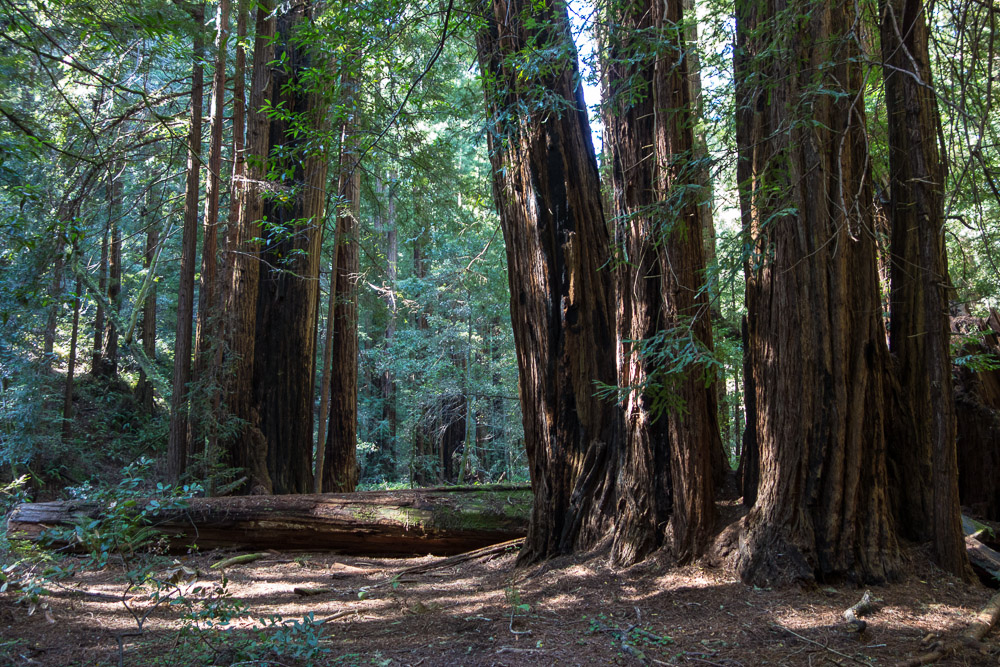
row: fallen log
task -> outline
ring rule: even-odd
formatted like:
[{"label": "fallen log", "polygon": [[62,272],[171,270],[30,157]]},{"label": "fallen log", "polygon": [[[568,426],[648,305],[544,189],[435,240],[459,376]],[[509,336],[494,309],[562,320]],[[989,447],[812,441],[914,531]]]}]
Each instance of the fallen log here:
[{"label": "fallen log", "polygon": [[[301,550],[329,550],[347,554],[379,556],[452,555],[525,536],[533,498],[528,488],[508,486],[362,492],[339,494],[191,498],[182,509],[158,509],[149,516],[153,525],[171,539],[172,547],[179,548],[194,544],[203,549],[215,548]],[[77,501],[40,502],[17,505],[7,521],[8,534],[14,538],[38,540],[47,529],[100,518],[101,507]]]}]

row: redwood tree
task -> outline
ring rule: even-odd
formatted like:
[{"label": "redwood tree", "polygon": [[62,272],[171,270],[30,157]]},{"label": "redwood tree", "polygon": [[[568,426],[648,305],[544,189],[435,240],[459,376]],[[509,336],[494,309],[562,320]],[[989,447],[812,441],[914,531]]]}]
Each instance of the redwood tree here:
[{"label": "redwood tree", "polygon": [[[691,100],[682,30],[681,3],[638,0],[620,3],[612,15],[606,76],[608,81],[607,149],[611,156],[616,238],[622,256],[618,261],[618,328],[623,343],[620,384],[630,390],[625,399],[625,437],[618,465],[618,514],[614,556],[624,563],[645,556],[667,536],[675,557],[684,562],[700,554],[714,527],[713,455],[721,449],[714,388],[706,382],[706,362],[712,347],[710,312],[705,284],[700,193],[692,160]],[[681,364],[680,372],[660,372],[664,367]]]},{"label": "redwood tree", "polygon": [[329,413],[320,418],[329,418],[322,467],[322,489],[327,492],[351,492],[359,481],[356,453],[357,439],[358,320],[357,281],[359,272],[358,217],[360,206],[360,173],[356,117],[356,82],[350,75],[344,77],[345,105],[348,115],[342,126],[341,150],[338,180],[338,195],[339,205],[336,226],[336,243],[331,288],[334,292],[332,327],[332,368],[329,391]]},{"label": "redwood tree", "polygon": [[192,69],[191,118],[187,141],[188,151],[181,248],[181,255],[174,351],[174,361],[167,463],[168,475],[175,480],[186,470],[188,449],[188,418],[187,395],[191,372],[194,285],[198,218],[203,91],[203,67],[202,63],[204,4],[195,6],[191,13],[195,21],[194,62]]},{"label": "redwood tree", "polygon": [[236,221],[228,236],[226,275],[228,281],[224,302],[226,321],[226,356],[222,364],[226,370],[223,392],[228,417],[235,420],[228,435],[220,441],[221,454],[225,463],[244,470],[248,481],[241,490],[250,493],[271,493],[272,486],[266,463],[267,443],[260,429],[260,416],[254,404],[253,380],[259,275],[259,243],[264,194],[266,187],[266,159],[269,147],[270,124],[264,107],[272,92],[271,64],[274,54],[273,40],[275,32],[274,4],[272,0],[262,0],[257,7],[249,105],[247,111],[247,154],[254,159],[241,161],[237,154],[237,165],[246,175],[234,173],[234,204],[237,208]]},{"label": "redwood tree", "polygon": [[968,578],[969,572],[960,519],[954,397],[952,392],[950,350],[949,281],[943,230],[946,165],[939,146],[940,120],[932,83],[928,47],[928,31],[923,0],[891,0],[881,3],[882,19],[881,34],[889,134],[890,200],[888,215],[891,230],[890,305],[891,314],[890,347],[895,363],[898,382],[893,437],[889,448],[896,513],[902,530],[912,539],[933,539],[936,560],[944,569]]},{"label": "redwood tree", "polygon": [[744,0],[737,3],[736,71],[740,184],[744,227],[753,248],[747,263],[748,385],[755,388],[754,437],[759,448],[760,478],[757,499],[746,520],[737,566],[744,580],[757,583],[849,577],[877,581],[893,575],[899,567],[887,491],[883,400],[886,357],[877,286],[860,57],[851,33],[855,20],[853,5],[809,0]]},{"label": "redwood tree", "polygon": [[483,9],[487,19],[476,39],[491,128],[487,135],[493,175],[493,188],[506,244],[511,295],[511,315],[518,360],[526,447],[535,501],[521,562],[529,562],[594,545],[611,530],[614,507],[615,461],[621,433],[621,412],[615,404],[595,396],[595,383],[616,386],[614,304],[611,272],[601,269],[609,259],[609,239],[601,204],[600,185],[565,2],[532,3],[527,0],[495,0]]},{"label": "redwood tree", "polygon": [[326,123],[326,106],[314,83],[305,83],[322,68],[314,68],[308,46],[302,43],[299,31],[310,19],[311,9],[302,3],[277,16],[276,59],[283,64],[272,71],[272,106],[283,111],[270,119],[271,170],[291,177],[272,184],[272,191],[264,202],[263,215],[266,225],[258,291],[254,373],[254,391],[261,429],[267,441],[267,462],[274,493],[304,493],[312,491],[313,408],[320,249],[324,219],[327,166],[324,137],[317,136]]}]

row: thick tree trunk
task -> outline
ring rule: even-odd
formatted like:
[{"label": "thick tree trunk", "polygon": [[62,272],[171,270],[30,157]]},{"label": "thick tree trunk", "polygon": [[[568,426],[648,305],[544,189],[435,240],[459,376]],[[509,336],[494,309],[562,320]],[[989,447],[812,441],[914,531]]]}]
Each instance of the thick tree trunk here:
[{"label": "thick tree trunk", "polygon": [[271,151],[277,170],[291,176],[280,185],[271,186],[285,193],[284,197],[269,196],[264,203],[264,217],[268,222],[270,239],[264,247],[258,289],[254,376],[254,389],[261,430],[267,442],[267,463],[274,493],[307,493],[313,489],[312,455],[315,358],[320,253],[324,216],[327,161],[324,143],[315,139],[326,123],[326,107],[314,85],[301,78],[311,66],[311,56],[299,42],[298,31],[310,20],[308,8],[302,3],[277,17],[277,50],[274,57],[283,64],[273,70],[274,105],[280,105],[286,115],[272,118],[270,130]]},{"label": "thick tree trunk", "polygon": [[233,175],[238,187],[233,206],[237,207],[237,220],[229,237],[228,282],[225,299],[226,327],[226,355],[222,365],[226,369],[223,393],[229,417],[239,421],[233,433],[220,442],[220,455],[225,463],[244,470],[249,483],[238,491],[255,494],[270,494],[272,486],[266,463],[267,443],[260,429],[260,417],[255,407],[253,386],[259,276],[259,243],[267,170],[270,124],[264,108],[272,92],[271,62],[274,56],[275,21],[273,0],[263,0],[257,4],[256,26],[247,123],[247,153],[252,159],[245,159],[237,152],[237,168],[245,169],[247,176]]},{"label": "thick tree trunk", "polygon": [[[183,509],[157,511],[149,517],[156,529],[174,538],[172,543],[180,549],[195,544],[202,549],[218,548],[331,550],[343,553],[377,556],[451,555],[522,537],[531,507],[531,491],[523,487],[462,487],[451,489],[231,498],[197,498],[187,501]],[[6,529],[22,538],[37,539],[48,526],[69,526],[82,518],[99,518],[102,508],[73,501],[20,504],[10,516]]]},{"label": "thick tree trunk", "polygon": [[[670,27],[682,24],[680,3],[635,2],[622,9],[609,34],[608,82],[611,109],[606,120],[608,135],[606,146],[611,154],[617,241],[625,256],[618,269],[619,307],[619,337],[624,343],[620,384],[631,389],[626,399],[626,436],[618,467],[618,514],[614,547],[616,559],[627,564],[644,557],[667,538],[677,559],[683,563],[699,555],[706,544],[715,522],[713,475],[722,466],[713,459],[721,452],[714,388],[706,387],[704,362],[712,347],[710,311],[705,289],[701,215],[693,165],[689,164],[693,144],[690,91],[681,36]],[[651,33],[659,33],[670,43],[665,52],[650,51],[648,57],[637,61],[634,55]],[[660,367],[684,363],[681,372],[660,373]]]},{"label": "thick tree trunk", "polygon": [[197,5],[193,12],[195,22],[194,55],[191,100],[191,123],[188,138],[188,154],[178,296],[177,319],[174,347],[174,362],[167,461],[168,478],[176,480],[186,471],[188,460],[188,408],[187,404],[188,384],[191,379],[191,356],[193,317],[194,279],[197,248],[197,234],[201,153],[202,107],[203,97],[203,67],[202,63],[204,16],[204,5]]},{"label": "thick tree trunk", "polygon": [[356,122],[357,90],[354,78],[345,76],[344,84],[350,116],[344,123],[338,192],[340,203],[337,218],[337,233],[335,289],[336,297],[333,322],[334,335],[332,345],[333,367],[336,371],[331,374],[330,407],[324,463],[322,488],[327,491],[346,492],[354,491],[358,480],[358,469],[356,453],[357,437],[358,327],[357,284],[359,269],[358,218],[360,207],[360,171]]},{"label": "thick tree trunk", "polygon": [[[622,431],[621,411],[615,403],[595,396],[595,385],[617,386],[612,275],[602,268],[609,260],[609,239],[602,208],[599,177],[565,3],[533,5],[525,0],[495,0],[485,7],[487,21],[476,40],[491,128],[487,136],[493,174],[493,189],[506,243],[511,294],[511,314],[518,359],[525,439],[535,501],[521,562],[531,562],[594,546],[613,529],[615,464]],[[561,59],[536,69],[519,67],[513,62],[527,48],[533,53],[559,53]]]},{"label": "thick tree trunk", "polygon": [[897,549],[887,494],[883,400],[886,357],[877,288],[871,208],[861,71],[850,30],[856,19],[853,5],[773,1],[737,3],[738,128],[743,218],[754,249],[747,273],[749,379],[756,391],[755,435],[759,449],[760,479],[757,501],[747,516],[737,566],[745,581],[759,583],[851,577],[863,581],[881,581],[898,572]]},{"label": "thick tree trunk", "polygon": [[940,121],[932,85],[928,46],[928,32],[923,0],[888,0],[881,3],[882,18],[881,32],[889,132],[891,258],[890,279],[890,349],[896,364],[898,409],[889,446],[894,507],[902,532],[914,539],[933,539],[937,563],[949,572],[971,578],[960,524],[955,413],[950,374],[949,280],[943,231],[946,166],[938,144]]}]

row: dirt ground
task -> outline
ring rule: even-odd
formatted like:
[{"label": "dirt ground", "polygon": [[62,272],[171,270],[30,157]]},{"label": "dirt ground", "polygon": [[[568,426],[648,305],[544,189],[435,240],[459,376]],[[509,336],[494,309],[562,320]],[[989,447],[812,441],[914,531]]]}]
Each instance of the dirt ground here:
[{"label": "dirt ground", "polygon": [[[766,665],[890,665],[925,652],[938,639],[960,634],[993,593],[986,587],[965,585],[935,568],[922,550],[908,550],[905,581],[870,589],[881,602],[862,633],[850,632],[841,615],[858,601],[864,590],[848,585],[804,589],[766,590],[745,586],[729,568],[698,565],[676,568],[655,559],[625,570],[610,568],[605,557],[567,558],[532,568],[515,568],[516,553],[508,551],[456,564],[441,558],[389,559],[347,557],[326,553],[269,553],[254,562],[215,569],[210,566],[233,553],[212,552],[181,557],[172,572],[178,580],[171,599],[155,606],[148,592],[126,590],[120,566],[76,575],[53,589],[46,608],[16,604],[14,592],[0,595],[0,665],[43,665],[63,667],[90,665],[265,665],[298,667],[302,665],[634,665],[648,664],[737,666]],[[995,631],[982,646],[967,646],[938,665],[999,665],[1000,637]],[[140,634],[135,618],[148,613]],[[202,615],[198,624],[182,615]]]}]

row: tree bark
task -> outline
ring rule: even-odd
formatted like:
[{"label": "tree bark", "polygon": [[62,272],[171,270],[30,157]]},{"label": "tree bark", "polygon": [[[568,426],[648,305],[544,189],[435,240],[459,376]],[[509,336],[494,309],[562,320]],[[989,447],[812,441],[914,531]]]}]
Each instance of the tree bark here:
[{"label": "tree bark", "polygon": [[167,472],[169,479],[176,480],[186,471],[188,460],[188,413],[187,398],[191,372],[194,283],[196,255],[200,173],[203,88],[203,75],[202,54],[204,43],[204,5],[197,5],[192,12],[195,23],[194,54],[191,100],[191,122],[188,137],[188,153],[178,298],[171,405],[171,414],[167,455]]},{"label": "tree bark", "polygon": [[107,187],[109,211],[111,217],[110,226],[110,242],[108,262],[108,273],[107,296],[113,312],[106,314],[105,329],[103,340],[104,344],[100,375],[108,379],[116,379],[118,375],[118,363],[119,333],[112,321],[121,313],[122,259],[121,210],[122,184],[120,180],[123,170],[116,167],[109,179]]},{"label": "tree bark", "polygon": [[273,70],[273,105],[282,107],[284,114],[272,118],[269,137],[276,170],[290,176],[280,184],[272,183],[272,195],[265,199],[264,214],[268,227],[259,278],[254,373],[254,389],[261,430],[267,442],[267,463],[274,493],[306,493],[312,490],[313,413],[320,250],[323,229],[327,164],[324,142],[315,140],[326,124],[326,106],[317,88],[303,77],[312,64],[308,47],[300,44],[298,32],[311,18],[306,4],[299,4],[277,17],[276,59],[283,64]]},{"label": "tree bark", "polygon": [[[93,326],[93,346],[91,356],[91,375],[98,378],[101,374],[101,367],[103,363],[103,339],[105,323],[105,315],[103,303],[98,303]],[[109,214],[104,230],[102,238],[98,285],[101,294],[106,296],[107,284],[108,252],[111,217]]]},{"label": "tree bark", "polygon": [[195,336],[194,377],[198,379],[201,389],[198,399],[198,408],[191,430],[191,455],[204,457],[205,438],[214,440],[219,403],[219,380],[221,356],[219,331],[222,315],[220,308],[220,282],[218,236],[222,161],[222,144],[230,11],[230,0],[220,0],[217,8],[215,50],[209,130],[209,142],[205,194],[205,209],[203,222],[202,254],[197,323]]},{"label": "tree bark", "polygon": [[[141,333],[143,350],[150,359],[156,361],[156,281],[151,280],[143,305]],[[141,213],[141,217],[147,226],[146,241],[143,266],[147,271],[151,271],[156,255],[156,250],[159,243],[158,230],[155,221],[150,221],[148,207],[144,203]],[[136,390],[137,400],[147,414],[151,414],[154,408],[154,385],[147,377],[145,371],[140,369],[139,379]]]},{"label": "tree bark", "polygon": [[[599,178],[565,4],[560,1],[540,6],[523,0],[494,0],[483,8],[487,21],[477,36],[477,51],[484,82],[494,197],[506,242],[511,299],[511,316],[518,359],[526,447],[535,499],[527,540],[519,562],[528,563],[595,546],[613,528],[615,464],[622,428],[619,406],[595,396],[595,384],[617,386],[612,275],[599,269],[609,261],[609,240],[601,203]],[[538,68],[522,69],[512,61],[525,51],[536,54],[557,53],[560,59]]]},{"label": "tree bark", "polygon": [[804,1],[738,2],[736,68],[740,182],[745,230],[753,247],[747,270],[749,385],[756,389],[754,433],[759,450],[760,480],[756,502],[746,519],[736,567],[745,581],[760,584],[848,577],[863,581],[882,581],[898,572],[898,553],[887,494],[883,404],[886,355],[877,288],[871,205],[860,59],[850,32],[856,20],[853,5]]},{"label": "tree bark", "polygon": [[224,463],[245,471],[249,483],[238,491],[255,494],[269,494],[272,486],[266,463],[267,443],[259,427],[260,419],[254,404],[254,389],[253,385],[259,275],[259,243],[269,148],[270,123],[263,108],[272,91],[271,63],[274,53],[275,17],[273,0],[263,0],[257,3],[256,25],[247,124],[247,153],[253,160],[242,159],[237,143],[237,168],[245,169],[246,176],[234,175],[238,195],[233,204],[238,209],[228,244],[227,292],[225,297],[226,341],[223,365],[226,370],[223,391],[229,418],[236,421],[230,435],[220,440],[220,455]]},{"label": "tree bark", "polygon": [[[226,498],[196,498],[186,501],[184,509],[161,509],[149,516],[156,529],[173,538],[173,547],[187,549],[192,543],[203,549],[217,548],[330,550],[350,554],[393,557],[455,554],[521,537],[530,511],[531,491],[523,487],[458,487],[460,488],[337,494]],[[42,502],[17,505],[6,527],[21,539],[37,539],[48,526],[71,526],[76,520],[98,518],[103,510],[99,507],[75,501]]]},{"label": "tree bark", "polygon": [[344,492],[353,491],[359,479],[356,453],[357,437],[358,329],[357,282],[359,270],[358,217],[360,209],[360,173],[357,131],[357,82],[352,76],[344,75],[344,84],[348,114],[342,130],[342,145],[338,191],[339,205],[337,219],[336,273],[335,282],[336,303],[334,308],[332,353],[333,361],[330,388],[330,408],[324,459],[322,488],[327,491]]},{"label": "tree bark", "polygon": [[[712,353],[711,316],[704,279],[703,230],[692,156],[691,103],[684,42],[676,26],[682,25],[681,4],[638,1],[622,6],[609,31],[608,85],[611,109],[606,118],[607,134],[606,149],[611,152],[616,239],[624,257],[618,264],[619,337],[623,344],[619,382],[630,391],[625,399],[626,433],[618,465],[618,505],[613,556],[621,563],[630,563],[645,557],[666,539],[679,562],[686,562],[701,554],[714,527],[714,458],[721,449],[714,387],[706,384],[705,356]],[[660,373],[662,366],[682,364],[680,372]],[[648,48],[654,35],[658,48]],[[636,52],[649,54],[639,61]]]},{"label": "tree bark", "polygon": [[74,393],[74,379],[76,367],[79,332],[79,322],[83,291],[82,281],[78,276],[75,287],[73,313],[69,358],[67,362],[67,370],[64,387],[63,420],[61,434],[64,442],[71,438],[73,430],[72,422],[74,415],[73,399]]},{"label": "tree bark", "polygon": [[954,399],[950,376],[949,278],[943,232],[946,162],[938,143],[941,122],[932,85],[924,2],[920,0],[888,0],[880,3],[882,15],[881,36],[889,132],[890,201],[889,208],[891,263],[890,272],[890,348],[895,362],[898,409],[889,446],[894,507],[902,532],[913,539],[933,539],[937,563],[948,572],[971,579],[960,523]]}]

